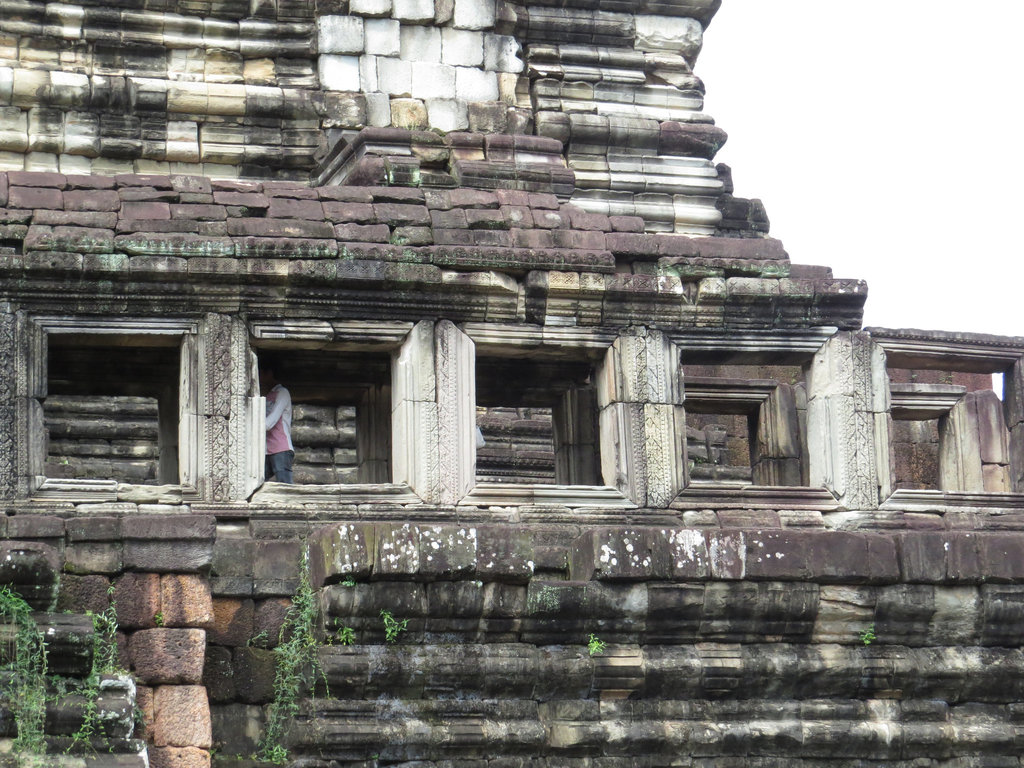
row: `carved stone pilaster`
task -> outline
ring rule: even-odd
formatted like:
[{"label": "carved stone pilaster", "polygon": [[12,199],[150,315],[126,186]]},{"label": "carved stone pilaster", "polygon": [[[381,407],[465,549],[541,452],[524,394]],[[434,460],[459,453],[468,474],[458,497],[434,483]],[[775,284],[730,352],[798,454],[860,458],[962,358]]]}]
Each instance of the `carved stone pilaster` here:
[{"label": "carved stone pilaster", "polygon": [[422,321],[411,330],[392,364],[392,412],[394,440],[392,447],[392,470],[394,482],[407,484],[425,501],[436,501],[440,494],[439,457],[437,444],[438,424],[437,384],[435,371],[434,322]]},{"label": "carved stone pilaster", "polygon": [[450,321],[440,321],[435,328],[435,348],[436,396],[438,420],[439,502],[453,505],[469,492],[475,484],[476,469],[475,464],[475,343]]},{"label": "carved stone pilaster", "polygon": [[665,506],[683,489],[685,481],[685,419],[682,401],[678,348],[661,332],[644,329],[636,329],[618,337],[609,348],[598,374],[598,393],[600,434],[602,449],[602,472],[605,483],[616,487],[639,506]]},{"label": "carved stone pilaster", "polygon": [[227,458],[230,481],[230,499],[240,500],[247,498],[263,480],[264,433],[263,419],[264,407],[258,389],[258,376],[256,356],[249,347],[248,330],[245,323],[239,319],[233,319],[230,328],[230,391]]},{"label": "carved stone pilaster", "polygon": [[204,496],[212,501],[225,501],[232,497],[232,477],[236,474],[231,449],[229,422],[233,389],[232,341],[233,333],[231,317],[211,313],[206,315],[199,341],[198,379],[203,452],[201,476],[205,481]]},{"label": "carved stone pilaster", "polygon": [[810,484],[826,487],[848,509],[873,509],[878,507],[881,484],[877,441],[888,441],[888,434],[876,434],[886,424],[880,417],[888,412],[888,400],[884,356],[865,333],[841,332],[831,338],[814,357],[808,376],[808,441],[810,457]]},{"label": "carved stone pilaster", "polygon": [[15,316],[10,313],[0,314],[0,500],[10,500],[14,498],[16,490],[17,444],[16,437],[15,382]]}]

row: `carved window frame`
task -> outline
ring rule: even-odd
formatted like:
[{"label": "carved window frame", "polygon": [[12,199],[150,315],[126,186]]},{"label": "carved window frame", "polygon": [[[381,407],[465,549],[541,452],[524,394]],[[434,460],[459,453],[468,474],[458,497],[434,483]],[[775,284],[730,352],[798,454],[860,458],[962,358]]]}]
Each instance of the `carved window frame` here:
[{"label": "carved window frame", "polygon": [[48,369],[48,339],[57,334],[90,335],[144,336],[159,335],[181,337],[179,364],[178,483],[168,484],[181,490],[182,500],[199,500],[201,491],[200,462],[202,444],[197,405],[201,399],[199,335],[201,322],[194,319],[178,318],[70,317],[64,316],[20,315],[19,324],[23,354],[19,359],[19,405],[25,409],[17,420],[21,447],[19,474],[28,479],[23,494],[32,500],[83,502],[108,502],[118,500],[118,486],[131,484],[112,479],[66,479],[45,477],[43,466],[47,457],[42,401],[47,395]]},{"label": "carved window frame", "polygon": [[[473,375],[477,353],[487,357],[511,357],[530,352],[558,359],[578,358],[582,354],[594,361],[598,415],[600,472],[604,485],[564,485],[496,483],[476,483],[476,447],[470,430],[462,441],[467,445],[462,462],[470,486],[458,503],[471,506],[548,505],[575,508],[625,509],[666,506],[681,488],[682,477],[675,451],[682,445],[682,410],[678,388],[671,381],[677,368],[674,347],[661,332],[633,329],[623,332],[605,329],[517,324],[467,323],[460,326],[470,344],[465,364]],[[464,422],[469,430],[475,427],[475,388],[464,402]]]},{"label": "carved window frame", "polygon": [[[867,328],[872,340],[884,352],[885,370],[884,384],[888,418],[879,436],[878,466],[880,507],[885,510],[917,511],[968,507],[983,508],[1024,509],[1024,488],[1021,483],[1024,473],[1024,416],[1024,345],[1017,339],[968,334],[920,333],[916,336],[880,328]],[[936,385],[892,385],[887,374],[889,367],[1003,375],[1002,417],[1007,435],[1006,447],[1012,491],[894,489],[890,466],[891,440],[889,424],[900,417],[910,420],[943,417],[947,419],[946,447],[951,462],[959,466],[973,459],[973,438],[963,427],[960,411],[964,406],[967,392],[963,387]]]},{"label": "carved window frame", "polygon": [[[411,465],[400,457],[406,446],[417,441],[411,421],[400,418],[395,412],[397,380],[410,378],[399,371],[399,359],[408,355],[408,348],[414,341],[414,323],[398,321],[254,320],[249,322],[251,389],[258,393],[256,349],[277,350],[322,348],[357,353],[388,354],[391,358],[392,393],[390,434],[391,438],[391,483],[340,483],[308,485],[263,484],[262,477],[265,449],[265,398],[253,396],[252,418],[248,427],[249,436],[246,442],[249,449],[247,460],[257,473],[252,501],[256,505],[268,502],[312,504],[363,503],[419,503],[424,501],[415,477],[406,471]],[[411,378],[419,380],[420,369],[414,367]]]},{"label": "carved window frame", "polygon": [[[792,332],[731,332],[676,331],[668,335],[680,347],[681,365],[711,359],[723,365],[800,365],[807,369],[814,357],[837,332],[836,327],[822,327]],[[721,508],[774,509],[810,509],[829,512],[839,507],[835,494],[825,486],[813,484],[815,455],[807,446],[808,486],[768,485],[707,481],[691,481],[688,458],[684,449],[682,456],[685,474],[685,487],[673,502],[672,507],[683,509]],[[736,387],[701,377],[693,388],[683,376],[684,408],[699,401],[701,410],[721,406],[727,409],[744,408],[751,412],[770,403],[775,388],[760,380]],[[804,375],[810,397],[810,381]]]}]

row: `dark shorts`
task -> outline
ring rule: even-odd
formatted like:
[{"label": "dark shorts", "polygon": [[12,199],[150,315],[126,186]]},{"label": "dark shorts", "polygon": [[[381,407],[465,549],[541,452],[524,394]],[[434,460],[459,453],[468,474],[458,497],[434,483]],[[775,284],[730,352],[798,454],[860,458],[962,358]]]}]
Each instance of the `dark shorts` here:
[{"label": "dark shorts", "polygon": [[289,450],[272,454],[267,454],[265,462],[265,480],[270,480],[272,475],[277,482],[293,484],[292,468],[294,456],[294,451]]}]

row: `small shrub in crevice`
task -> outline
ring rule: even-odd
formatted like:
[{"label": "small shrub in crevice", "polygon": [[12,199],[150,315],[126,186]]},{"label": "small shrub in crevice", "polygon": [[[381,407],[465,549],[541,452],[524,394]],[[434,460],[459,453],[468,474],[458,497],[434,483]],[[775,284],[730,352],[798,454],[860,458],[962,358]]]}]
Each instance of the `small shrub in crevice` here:
[{"label": "small shrub in crevice", "polygon": [[386,642],[390,644],[397,642],[398,637],[402,632],[406,631],[409,619],[396,620],[389,610],[382,609],[380,615],[384,624]]},{"label": "small shrub in crevice", "polygon": [[590,633],[588,637],[587,647],[590,656],[600,655],[606,650],[607,644],[599,639],[595,634]]}]

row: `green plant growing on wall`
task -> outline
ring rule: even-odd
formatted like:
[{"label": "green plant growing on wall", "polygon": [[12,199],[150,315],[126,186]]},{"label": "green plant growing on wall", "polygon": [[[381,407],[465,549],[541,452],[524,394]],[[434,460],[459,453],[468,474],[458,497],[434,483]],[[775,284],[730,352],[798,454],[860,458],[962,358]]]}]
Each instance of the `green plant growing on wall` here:
[{"label": "green plant growing on wall", "polygon": [[877,637],[875,633],[875,625],[871,624],[870,626],[860,632],[859,637],[862,643],[866,646],[870,645]]},{"label": "green plant growing on wall", "polygon": [[352,646],[355,642],[355,634],[353,628],[348,626],[344,626],[339,630],[337,631],[335,639],[338,644],[345,646]]},{"label": "green plant growing on wall", "polygon": [[607,644],[599,639],[595,634],[590,633],[588,637],[587,647],[590,656],[600,655],[606,650]]},{"label": "green plant growing on wall", "polygon": [[283,623],[278,644],[274,651],[276,664],[273,702],[269,705],[267,720],[257,750],[257,758],[280,765],[288,760],[288,752],[284,739],[288,724],[299,712],[301,697],[310,691],[317,676],[325,677],[318,658],[318,640],[315,633],[318,616],[316,597],[310,581],[308,548],[303,552],[299,585]]},{"label": "green plant growing on wall", "polygon": [[165,618],[162,611],[157,611],[153,616],[155,626],[159,628],[164,626],[165,622]]},{"label": "green plant growing on wall", "polygon": [[3,637],[4,668],[8,678],[3,688],[18,730],[12,748],[16,755],[40,755],[45,753],[46,747],[44,732],[47,693],[46,688],[47,660],[45,641],[31,615],[31,608],[20,595],[3,586],[0,590],[0,623],[7,625]]},{"label": "green plant growing on wall", "polygon": [[407,630],[408,619],[396,620],[388,609],[382,609],[380,615],[384,624],[386,642],[392,644],[396,642],[400,633]]},{"label": "green plant growing on wall", "polygon": [[127,673],[119,666],[116,634],[118,627],[116,611],[116,604],[113,598],[114,588],[112,584],[108,590],[108,607],[99,614],[88,610],[85,614],[90,617],[93,625],[92,648],[92,665],[88,678],[76,691],[84,697],[83,721],[79,728],[72,736],[72,741],[67,750],[69,753],[81,744],[91,748],[91,739],[99,734],[101,725],[97,703],[100,690],[100,680],[102,675]]}]

